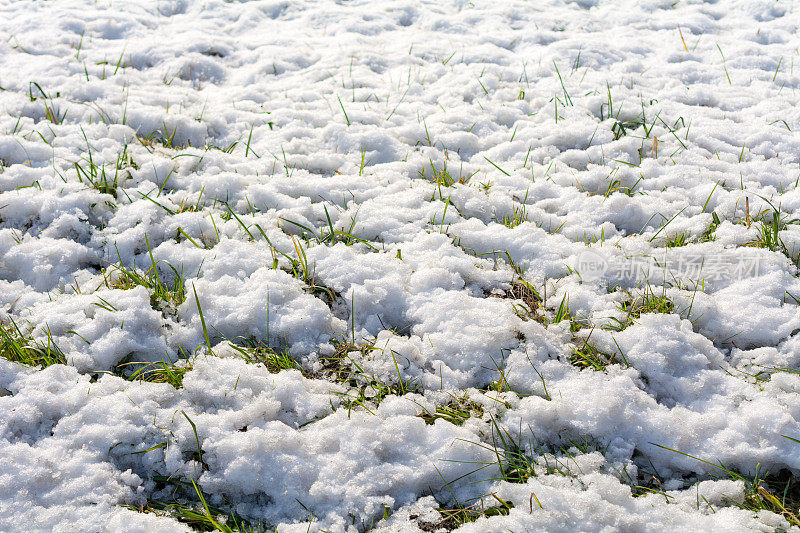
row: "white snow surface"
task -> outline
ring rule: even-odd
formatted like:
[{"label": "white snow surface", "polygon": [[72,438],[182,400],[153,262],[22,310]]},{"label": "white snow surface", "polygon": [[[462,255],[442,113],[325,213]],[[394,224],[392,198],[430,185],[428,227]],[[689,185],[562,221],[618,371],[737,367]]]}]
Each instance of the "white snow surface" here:
[{"label": "white snow surface", "polygon": [[[429,531],[451,527],[441,509],[509,503],[514,508],[460,525],[458,531],[776,531],[792,527],[779,513],[741,509],[747,487],[722,474],[716,463],[743,474],[800,472],[800,415],[800,285],[796,263],[800,247],[800,54],[800,8],[790,0],[387,1],[320,2],[195,0],[0,2],[0,314],[35,341],[56,344],[68,363],[34,369],[0,358],[0,531],[191,531],[169,513],[142,512],[194,482],[213,508],[280,531]],[[589,248],[603,257],[759,261],[753,276],[720,280],[701,272],[682,278],[657,268],[646,281],[582,276],[575,263]],[[336,382],[325,362],[342,342],[355,340],[375,349],[348,353],[351,369],[410,392],[348,406],[354,382]],[[271,373],[264,365],[243,361],[228,344],[247,338],[288,352],[303,369]],[[502,437],[518,444],[537,466],[522,484],[502,480],[494,448]],[[165,361],[189,368],[181,386],[122,378],[127,363]],[[146,286],[122,283],[121,266],[171,286],[181,275],[186,298],[166,305]],[[420,417],[465,396],[481,407],[463,425]],[[545,298],[537,321],[519,312],[524,302],[506,296],[519,276]],[[648,292],[670,298],[671,311],[631,317],[619,306]],[[601,370],[571,364],[574,351],[589,343],[618,358]],[[776,209],[780,210],[777,249],[755,246]],[[562,301],[575,319],[555,322]],[[620,332],[608,328],[616,320],[631,323]]]}]

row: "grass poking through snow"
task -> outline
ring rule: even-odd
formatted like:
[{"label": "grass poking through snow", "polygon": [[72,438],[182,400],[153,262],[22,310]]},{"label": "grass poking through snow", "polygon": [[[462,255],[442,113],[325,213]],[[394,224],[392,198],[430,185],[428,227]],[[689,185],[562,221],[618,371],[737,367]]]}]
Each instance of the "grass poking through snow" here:
[{"label": "grass poking through snow", "polygon": [[170,516],[198,531],[218,531],[224,533],[265,533],[274,529],[262,523],[251,523],[234,514],[208,504],[206,496],[194,481],[187,482],[169,479],[165,480],[174,485],[172,499],[158,500],[149,500],[143,505],[137,507],[133,506],[126,506],[130,509],[144,513],[151,513],[161,516]]},{"label": "grass poking through snow", "polygon": [[[690,458],[714,468],[711,475],[712,479],[726,479],[741,482],[744,486],[744,501],[739,501],[729,499],[725,501],[730,505],[754,512],[763,511],[768,511],[781,515],[793,526],[800,527],[800,515],[797,510],[800,506],[800,484],[790,472],[784,471],[773,474],[763,469],[761,464],[756,465],[754,475],[745,475],[725,465],[721,462],[716,463],[659,444],[649,443],[665,450]],[[703,498],[706,504],[715,513],[714,507]],[[800,441],[789,437],[784,438],[800,443]]]},{"label": "grass poking through snow", "polygon": [[608,328],[615,331],[621,331],[636,321],[642,314],[649,313],[661,313],[666,314],[673,313],[675,309],[675,305],[665,294],[657,295],[653,292],[652,288],[647,286],[641,295],[635,296],[631,296],[620,304],[619,309],[627,314],[623,319],[612,317],[613,324],[609,325]]},{"label": "grass poking through snow", "polygon": [[589,368],[600,371],[605,371],[608,366],[614,364],[625,364],[627,367],[627,362],[624,357],[619,354],[606,352],[600,349],[595,345],[589,342],[588,337],[580,347],[575,347],[570,358],[570,363],[582,369]]},{"label": "grass poking through snow", "polygon": [[[377,407],[384,398],[392,395],[401,396],[408,393],[415,392],[422,393],[422,386],[414,379],[409,380],[403,377],[393,351],[391,355],[394,361],[397,377],[391,380],[383,380],[365,372],[356,359],[360,357],[367,357],[370,353],[380,349],[368,344],[362,343],[358,345],[348,342],[333,340],[336,350],[331,356],[322,358],[323,368],[321,372],[322,377],[343,385],[349,389],[345,393],[339,393],[344,406],[349,411],[360,408],[372,413],[372,408]],[[355,352],[359,353],[357,357],[351,354]]]},{"label": "grass poking through snow", "polygon": [[418,416],[424,420],[428,424],[433,424],[437,419],[445,420],[455,425],[461,426],[471,417],[481,418],[484,413],[483,407],[479,404],[471,400],[464,394],[463,396],[455,397],[445,405],[436,408],[434,412],[430,412],[426,410]]},{"label": "grass poking through snow", "polygon": [[66,357],[58,348],[53,341],[48,331],[47,342],[38,342],[23,333],[14,321],[0,321],[0,355],[8,360],[28,366],[39,367],[43,368],[55,364],[66,364]]},{"label": "grass poking through snow", "polygon": [[293,359],[290,353],[286,350],[279,352],[252,337],[248,337],[229,344],[232,349],[236,351],[237,355],[247,362],[253,364],[263,364],[269,372],[277,373],[283,370],[302,370],[300,365]]}]

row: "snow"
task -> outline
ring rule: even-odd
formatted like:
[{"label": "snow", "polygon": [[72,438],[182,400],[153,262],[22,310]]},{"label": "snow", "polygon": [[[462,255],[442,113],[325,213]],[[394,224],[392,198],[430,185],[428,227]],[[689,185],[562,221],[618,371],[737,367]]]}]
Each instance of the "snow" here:
[{"label": "snow", "polygon": [[[0,2],[0,285],[0,318],[36,341],[56,344],[68,363],[32,369],[0,357],[0,530],[189,530],[168,513],[141,513],[149,502],[170,501],[175,483],[196,484],[214,508],[285,531],[420,531],[447,523],[438,509],[509,502],[514,508],[461,525],[461,531],[770,530],[793,527],[779,513],[739,509],[747,490],[741,481],[720,478],[717,462],[745,475],[800,471],[800,426],[800,285],[797,264],[800,242],[798,55],[800,16],[794,3],[763,0],[464,2],[97,1],[65,0],[55,3]],[[494,448],[499,435],[513,435],[536,464],[536,475],[516,484],[502,479]],[[301,368],[278,371],[242,360],[228,344],[247,339],[287,351]],[[120,378],[128,363],[169,361],[187,369],[181,386]],[[570,364],[573,350],[589,344],[620,358],[599,371]],[[462,425],[422,417],[465,397],[479,407]],[[159,299],[148,286],[132,284],[125,271],[185,286],[184,297]],[[650,294],[670,299],[672,312],[629,314],[623,307]],[[533,315],[509,295],[520,278],[542,296]],[[391,394],[355,405],[349,400],[372,379],[393,387]],[[372,346],[344,348],[350,379],[336,381],[329,364],[347,342]],[[762,245],[778,210],[777,245]],[[547,470],[548,457],[569,463],[568,473]],[[554,322],[562,302],[574,319]],[[633,494],[643,482],[659,491]],[[587,257],[603,269],[584,271]]]}]

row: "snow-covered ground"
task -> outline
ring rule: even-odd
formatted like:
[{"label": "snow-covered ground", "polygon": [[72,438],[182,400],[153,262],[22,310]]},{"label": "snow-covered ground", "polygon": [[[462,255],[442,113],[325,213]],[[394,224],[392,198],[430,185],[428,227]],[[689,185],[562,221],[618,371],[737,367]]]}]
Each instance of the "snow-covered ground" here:
[{"label": "snow-covered ground", "polygon": [[[800,419],[800,187],[800,11],[794,2],[769,0],[673,1],[277,2],[62,0],[44,3],[0,1],[0,305],[4,319],[0,368],[0,531],[189,531],[191,509],[208,525],[244,522],[282,531],[437,531],[572,531],[779,530],[797,526]],[[17,363],[37,345],[66,364],[31,366]]]}]

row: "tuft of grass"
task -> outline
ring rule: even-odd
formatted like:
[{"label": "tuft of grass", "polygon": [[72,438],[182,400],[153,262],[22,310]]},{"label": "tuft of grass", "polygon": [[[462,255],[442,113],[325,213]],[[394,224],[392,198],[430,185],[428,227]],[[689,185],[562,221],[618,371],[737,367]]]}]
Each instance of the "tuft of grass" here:
[{"label": "tuft of grass", "polygon": [[470,400],[466,394],[458,397],[454,396],[452,400],[446,404],[437,408],[433,413],[426,410],[418,416],[424,420],[428,424],[432,424],[438,419],[445,420],[455,425],[460,426],[464,424],[469,417],[482,417],[484,412],[483,407],[479,404],[471,400]]},{"label": "tuft of grass", "polygon": [[492,451],[495,456],[495,461],[485,466],[496,465],[500,473],[500,479],[512,483],[526,483],[528,479],[543,475],[557,474],[566,477],[572,477],[579,468],[574,461],[575,452],[585,454],[596,452],[605,455],[607,448],[591,437],[565,438],[562,445],[545,444],[537,439],[532,430],[527,438],[524,438],[521,428],[516,436],[499,426],[496,419],[492,418],[491,424],[492,430],[490,445],[480,443],[479,445]]},{"label": "tuft of grass", "polygon": [[555,313],[551,322],[553,324],[559,323],[565,320],[568,320],[570,324],[570,331],[575,332],[580,330],[581,328],[586,327],[587,323],[585,319],[579,318],[573,315],[569,307],[569,301],[567,295],[564,295],[558,307],[555,311]]},{"label": "tuft of grass", "polygon": [[[617,140],[629,134],[629,132],[634,132],[640,128],[642,128],[644,135],[644,139],[648,139],[651,137],[653,128],[658,120],[660,120],[660,113],[657,113],[648,127],[648,119],[646,113],[644,99],[641,102],[641,111],[634,117],[630,119],[620,119],[619,116],[623,106],[618,107],[617,113],[613,117],[615,120],[612,125],[611,130],[614,135],[614,140]],[[609,115],[607,118],[612,118],[613,108],[613,103],[611,99],[610,87],[607,87],[608,91],[608,103]],[[603,115],[603,110],[601,105],[601,119],[606,118]],[[650,100],[651,104],[657,100]],[[661,120],[662,123],[666,124]]]},{"label": "tuft of grass", "polygon": [[509,215],[505,215],[501,218],[497,219],[497,222],[510,229],[514,228],[525,222],[529,221],[526,210],[526,206],[523,202],[518,208],[515,204],[512,208],[512,213]]},{"label": "tuft of grass", "polygon": [[[78,161],[73,162],[74,167],[79,181],[87,184],[90,188],[94,189],[103,194],[108,194],[117,199],[119,182],[122,177],[119,172],[129,168],[137,170],[138,166],[127,151],[127,145],[124,146],[122,152],[118,154],[116,161],[110,165],[111,169],[106,171],[107,164],[97,164],[94,159],[91,145],[90,145],[85,133],[81,127],[82,132],[87,148],[87,155]],[[127,175],[130,176],[129,170]]]},{"label": "tuft of grass", "polygon": [[[118,375],[130,381],[141,381],[155,383],[168,383],[177,389],[182,387],[184,375],[192,369],[190,364],[179,365],[163,358],[160,362],[124,362],[116,365],[115,370]],[[129,366],[134,369],[133,373],[129,374],[124,370]]]},{"label": "tuft of grass", "polygon": [[151,153],[153,153],[156,146],[160,146],[166,149],[175,150],[182,150],[192,145],[188,141],[186,145],[176,142],[175,138],[177,131],[177,126],[170,132],[165,122],[160,130],[156,130],[144,136],[137,136],[137,141]]},{"label": "tuft of grass", "polygon": [[389,396],[400,396],[413,392],[422,393],[422,386],[414,379],[408,380],[403,377],[396,359],[396,354],[392,351],[392,356],[397,374],[397,380],[383,381],[365,372],[349,354],[353,352],[359,352],[364,355],[379,349],[370,344],[362,343],[358,344],[334,339],[335,351],[331,356],[321,358],[323,366],[321,373],[323,377],[345,386],[348,390],[340,395],[343,405],[349,412],[360,407],[372,414],[370,407],[377,407],[383,399]]},{"label": "tuft of grass", "polygon": [[[565,477],[574,477],[582,472],[575,456],[596,453],[606,456],[609,444],[604,445],[592,436],[565,436],[558,439],[560,443],[547,443],[540,441],[529,426],[529,432],[524,436],[522,428],[514,435],[499,426],[496,419],[491,417],[491,439],[490,443],[476,442],[472,443],[490,451],[496,459],[489,462],[480,462],[474,472],[494,465],[499,473],[499,477],[486,481],[501,480],[511,483],[525,484],[529,479],[544,475],[559,475]],[[609,463],[619,480],[631,488],[634,497],[649,493],[657,493],[667,496],[663,489],[663,481],[657,474],[650,474],[643,468],[639,468],[637,477],[632,476],[626,468],[618,469]],[[531,492],[530,501],[530,512],[534,511],[534,505],[545,508],[535,494]]]},{"label": "tuft of grass", "polygon": [[641,295],[634,297],[631,296],[620,304],[619,309],[625,312],[626,316],[622,319],[612,318],[613,323],[607,328],[616,331],[621,331],[636,321],[642,314],[649,313],[658,313],[669,314],[675,311],[675,305],[665,294],[657,295],[653,292],[652,288],[648,286]]},{"label": "tuft of grass", "polygon": [[499,506],[485,507],[483,503],[483,498],[478,502],[470,506],[460,506],[452,508],[439,508],[437,510],[442,518],[437,523],[432,523],[424,522],[420,524],[424,531],[438,531],[442,529],[449,531],[454,530],[465,524],[473,522],[482,517],[503,516],[508,515],[514,506],[511,502],[502,499],[494,493],[489,495],[493,497],[499,502]]},{"label": "tuft of grass", "polygon": [[[67,117],[67,110],[61,111],[54,102],[52,96],[46,93],[38,83],[34,82],[30,82],[29,89],[29,97],[31,102],[41,99],[43,100],[45,111],[45,118],[52,123],[56,125],[61,125]],[[34,88],[38,91],[39,96],[34,96]],[[56,95],[57,99],[60,95],[57,91]]]},{"label": "tuft of grass", "polygon": [[600,349],[592,343],[587,338],[580,347],[575,347],[570,358],[570,363],[582,369],[591,368],[598,371],[605,371],[607,366],[615,364],[627,364],[624,358],[616,353],[610,354]]},{"label": "tuft of grass", "polygon": [[[610,180],[606,190],[602,195],[606,198],[610,197],[614,192],[619,192],[629,197],[633,197],[634,193],[638,184],[645,178],[641,173],[640,178],[630,186],[625,186],[622,184],[622,180],[613,178]],[[613,174],[616,169],[616,167],[612,172]]]},{"label": "tuft of grass", "polygon": [[80,183],[86,183],[92,188],[103,194],[108,194],[117,199],[118,175],[115,170],[113,177],[107,173],[104,165],[99,167],[89,160],[86,169],[77,162],[73,164]]},{"label": "tuft of grass", "polygon": [[[741,502],[728,499],[725,503],[750,511],[755,512],[766,510],[783,516],[791,525],[800,527],[800,513],[796,510],[800,508],[800,483],[795,476],[786,470],[773,474],[764,470],[761,464],[756,465],[755,474],[751,476],[743,474],[727,466],[720,461],[715,463],[690,454],[651,442],[653,446],[690,458],[714,468],[711,478],[716,479],[725,479],[743,482],[745,489],[745,499]],[[799,439],[783,436],[788,439],[800,443]],[[713,510],[712,506],[706,501],[705,503]]]},{"label": "tuft of grass", "polygon": [[323,225],[319,233],[305,225],[299,223],[282,217],[280,219],[299,228],[303,231],[303,237],[307,239],[309,235],[314,240],[320,244],[325,244],[332,246],[338,242],[342,242],[348,246],[358,243],[364,244],[373,251],[378,251],[369,241],[356,237],[353,233],[356,223],[357,213],[351,218],[350,225],[347,230],[342,229],[336,230],[326,206],[323,206],[325,212],[327,225]]},{"label": "tuft of grass", "polygon": [[630,302],[623,303],[622,310],[629,310],[629,315],[634,318],[638,318],[642,313],[662,313],[666,314],[671,313],[674,309],[674,303],[665,296],[656,296],[651,292],[645,294],[638,298]]},{"label": "tuft of grass", "polygon": [[[339,295],[332,289],[316,282],[313,265],[309,265],[306,249],[295,237],[291,236],[295,253],[295,257],[276,248],[259,224],[247,225],[227,204],[223,203],[229,210],[222,218],[227,221],[234,218],[249,237],[251,241],[255,241],[255,235],[250,231],[250,227],[255,227],[262,236],[269,246],[273,256],[272,269],[279,269],[279,255],[289,263],[289,268],[284,270],[291,275],[305,283],[307,292],[322,299],[330,306],[335,302]],[[316,233],[312,230],[301,224],[281,218],[285,221],[302,228],[312,234],[320,244],[324,242],[321,236],[317,237]],[[331,235],[341,234],[347,235],[356,241],[364,243],[373,250],[377,250],[367,242],[357,238],[345,232],[333,230],[331,223]],[[330,224],[330,216],[327,220]]]},{"label": "tuft of grass", "polygon": [[497,374],[497,378],[489,383],[485,388],[481,389],[484,392],[496,392],[501,393],[505,391],[515,392],[507,380],[508,375],[507,370],[506,360],[511,350],[507,349],[500,349],[500,359],[495,359],[494,357],[490,356],[493,368],[486,366],[482,367]]},{"label": "tuft of grass", "polygon": [[[450,484],[437,468],[437,472],[447,488],[456,507],[437,509],[440,519],[434,523],[423,521],[418,524],[423,531],[452,531],[467,523],[473,522],[483,516],[500,516],[509,514],[514,505],[502,499],[493,493],[489,494],[499,502],[500,506],[485,507],[484,502],[484,497],[480,497],[476,503],[470,506],[466,506],[461,504],[452,489]],[[488,465],[480,466],[470,474],[483,468]],[[412,515],[408,517],[413,520],[418,517]]]},{"label": "tuft of grass", "polygon": [[673,235],[667,237],[665,243],[665,247],[669,248],[678,247],[686,246],[689,242],[687,235],[682,232],[677,234]]},{"label": "tuft of grass", "polygon": [[238,339],[236,343],[232,342],[228,344],[233,348],[242,359],[249,363],[256,364],[262,364],[272,373],[277,373],[283,370],[302,370],[301,366],[292,357],[288,350],[278,352],[272,348],[252,337]]},{"label": "tuft of grass", "polygon": [[315,296],[320,297],[330,305],[336,300],[337,294],[331,289],[315,282],[315,274],[309,266],[307,256],[302,245],[292,235],[292,239],[297,257],[297,260],[285,254],[281,254],[290,260],[291,267],[290,274],[294,277],[301,280],[306,284],[308,292]]},{"label": "tuft of grass", "polygon": [[[232,154],[235,149],[238,145],[242,137],[232,142],[226,146],[221,146],[214,144],[205,144],[202,149],[207,152],[211,150],[217,150],[223,153],[228,154]],[[249,147],[249,141],[252,136],[252,129],[251,134],[246,147],[246,157],[251,152],[256,153]]]},{"label": "tuft of grass", "polygon": [[[165,305],[175,307],[186,300],[186,291],[185,280],[182,269],[180,271],[166,261],[155,260],[147,236],[145,236],[146,244],[151,262],[151,267],[142,273],[137,269],[136,265],[129,267],[125,266],[117,249],[118,263],[109,265],[101,270],[104,279],[101,285],[112,289],[128,290],[138,286],[144,286],[151,294],[150,299],[151,306],[155,309],[163,309]],[[172,270],[173,278],[171,283],[164,281],[159,274],[157,266],[162,261]]]},{"label": "tuft of grass", "polygon": [[55,364],[66,364],[66,357],[56,345],[48,330],[46,343],[38,342],[25,335],[14,321],[9,319],[8,321],[0,321],[0,356],[8,360],[28,366],[43,368]]},{"label": "tuft of grass", "polygon": [[269,526],[260,522],[252,523],[233,513],[226,512],[222,509],[209,505],[203,492],[193,480],[187,482],[171,479],[159,478],[160,483],[166,481],[175,485],[172,495],[172,499],[158,500],[153,499],[140,506],[124,506],[130,509],[143,513],[151,513],[161,516],[170,516],[198,531],[218,531],[224,533],[263,533],[273,529]]},{"label": "tuft of grass", "polygon": [[545,320],[542,305],[543,305],[542,298],[533,286],[521,278],[517,278],[511,283],[511,287],[500,297],[521,302],[521,303],[512,303],[515,314],[524,321],[533,320],[543,323]]},{"label": "tuft of grass", "polygon": [[[499,472],[499,479],[511,483],[525,484],[529,479],[544,475],[559,475],[565,477],[574,477],[582,472],[578,463],[575,459],[576,455],[596,453],[606,456],[608,446],[590,436],[568,436],[560,438],[560,444],[546,443],[538,440],[530,427],[530,433],[524,436],[521,427],[515,436],[499,426],[496,419],[491,419],[491,443],[475,442],[472,443],[492,452],[496,458],[491,462],[481,462],[475,471],[494,465]],[[614,471],[619,480],[630,487],[634,497],[649,493],[657,493],[668,497],[663,488],[663,480],[656,474],[652,475],[640,468],[638,477],[632,476],[626,468],[620,469],[608,464]],[[534,506],[545,508],[535,494],[531,492],[530,501],[530,512],[534,511]]]},{"label": "tuft of grass", "polygon": [[204,188],[203,186],[196,201],[192,202],[188,197],[184,197],[179,203],[175,202],[177,206],[171,214],[177,214],[189,212],[201,212],[206,209],[207,203],[203,199]]},{"label": "tuft of grass", "polygon": [[[458,177],[452,176],[448,169],[446,159],[443,163],[441,167],[437,167],[433,160],[429,158],[430,168],[430,173],[429,180],[441,187],[449,187],[455,184],[467,184],[475,174],[463,175],[460,170]],[[421,178],[425,179],[425,167],[419,171],[419,173]]]},{"label": "tuft of grass", "polygon": [[700,237],[699,242],[710,242],[716,239],[715,233],[718,227],[721,223],[720,219],[716,212],[712,212],[712,221],[709,226]]},{"label": "tuft of grass", "polygon": [[[770,204],[771,208],[756,214],[753,218],[758,233],[756,239],[744,245],[767,249],[774,252],[782,253],[795,263],[800,263],[800,254],[793,255],[781,238],[779,234],[790,225],[795,224],[800,224],[800,218],[790,218],[781,212],[780,208],[776,208]],[[749,213],[747,219],[743,223],[750,225]]]}]

